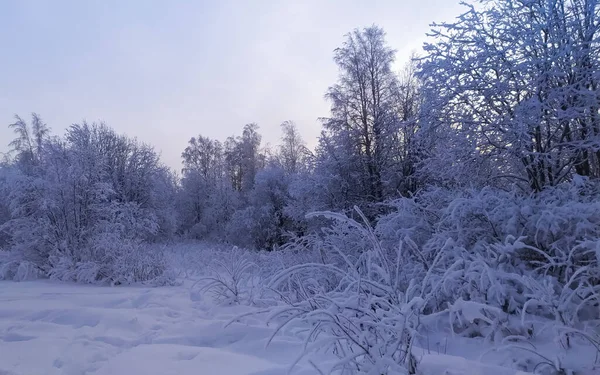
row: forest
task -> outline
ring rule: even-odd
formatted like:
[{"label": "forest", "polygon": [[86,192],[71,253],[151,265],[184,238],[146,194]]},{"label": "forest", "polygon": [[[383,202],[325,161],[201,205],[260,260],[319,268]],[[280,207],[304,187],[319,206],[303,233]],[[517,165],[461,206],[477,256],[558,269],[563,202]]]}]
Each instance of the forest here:
[{"label": "forest", "polygon": [[[397,72],[395,48],[387,44],[385,30],[374,25],[350,31],[332,56],[339,73],[323,97],[331,105],[314,150],[301,137],[302,125],[291,120],[282,123],[279,145],[264,146],[258,123],[240,124],[240,132],[224,140],[203,137],[201,123],[181,152],[182,170],[167,168],[153,146],[119,133],[108,124],[82,122],[68,127],[64,134],[54,134],[40,115],[16,116],[10,125],[15,135],[0,168],[0,280],[46,279],[118,287],[129,285],[174,286],[185,275],[202,269],[203,291],[220,303],[249,305],[276,327],[274,334],[299,326],[305,327],[302,358],[318,353],[333,353],[338,359],[327,368],[312,362],[314,373],[371,374],[424,374],[414,347],[433,349],[433,336],[478,340],[493,352],[511,352],[512,368],[539,374],[595,374],[600,368],[600,4],[597,0],[488,0],[465,6],[464,13],[454,20],[433,24],[426,44]],[[174,258],[186,266],[174,266]]]}]

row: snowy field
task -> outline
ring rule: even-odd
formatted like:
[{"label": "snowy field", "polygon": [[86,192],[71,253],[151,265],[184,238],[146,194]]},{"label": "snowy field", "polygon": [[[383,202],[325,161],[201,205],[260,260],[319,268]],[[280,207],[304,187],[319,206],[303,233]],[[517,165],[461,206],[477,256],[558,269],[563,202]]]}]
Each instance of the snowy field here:
[{"label": "snowy field", "polygon": [[[332,370],[341,359],[330,350],[304,350],[307,333],[312,330],[309,321],[303,318],[276,330],[286,317],[274,318],[274,312],[291,306],[272,295],[267,281],[284,263],[299,264],[306,254],[260,253],[226,249],[191,243],[173,248],[169,253],[169,266],[175,273],[178,285],[153,287],[137,285],[113,287],[72,283],[43,279],[18,282],[0,280],[0,375],[82,375],[86,374],[117,375],[143,374],[148,375],[217,375],[341,374]],[[578,369],[575,375],[598,374],[593,365],[596,351],[589,345],[582,345],[581,340],[572,339],[573,349],[558,351],[552,332],[527,342],[525,349],[497,350],[502,344],[486,337],[452,333],[448,328],[447,312],[421,317],[421,328],[412,347],[417,364],[417,375],[498,375],[551,374],[540,363],[556,360],[570,368]],[[487,330],[483,325],[467,323],[480,318],[479,305],[456,301],[454,309],[460,309],[462,320],[475,329]],[[223,280],[238,293],[234,299],[230,292],[224,293],[221,284],[211,288],[215,279]],[[386,373],[390,375],[405,375],[403,371]],[[237,283],[232,283],[232,275],[236,275]]]},{"label": "snowy field", "polygon": [[285,373],[288,365],[298,354],[296,339],[281,337],[265,350],[265,342],[272,333],[271,329],[261,324],[234,324],[224,329],[224,325],[234,316],[243,312],[245,308],[233,306],[220,308],[202,301],[192,301],[188,290],[184,287],[145,288],[141,287],[121,287],[111,288],[36,281],[19,283],[0,282],[0,374],[20,375],[51,374],[143,374],[147,375],[190,374],[274,374]]},{"label": "snowy field", "polygon": [[[190,296],[189,288],[184,286],[153,288],[137,287],[101,287],[42,281],[17,282],[0,282],[0,375],[64,374],[69,375],[90,374],[115,375],[122,374],[167,375],[173,374],[266,375],[286,374],[290,365],[301,351],[302,340],[289,332],[278,335],[269,347],[265,345],[274,330],[256,318],[224,327],[232,318],[251,309],[243,306],[218,306],[209,298]],[[509,375],[526,373],[501,367],[487,366],[457,357],[420,349],[415,350],[420,361],[419,371],[425,375]],[[302,361],[291,373],[296,374],[318,374],[317,370]],[[323,369],[332,358],[313,359]]]}]

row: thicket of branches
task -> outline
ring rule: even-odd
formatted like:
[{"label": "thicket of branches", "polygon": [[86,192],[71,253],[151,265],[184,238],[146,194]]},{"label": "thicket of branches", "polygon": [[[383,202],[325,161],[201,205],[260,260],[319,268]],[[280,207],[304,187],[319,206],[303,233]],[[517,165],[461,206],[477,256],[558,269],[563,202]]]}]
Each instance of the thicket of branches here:
[{"label": "thicket of branches", "polygon": [[600,238],[600,204],[597,198],[600,186],[597,182],[580,181],[576,184],[563,185],[534,196],[523,196],[517,191],[504,191],[492,188],[464,191],[439,188],[424,191],[411,198],[400,198],[389,203],[391,212],[381,217],[375,226],[357,209],[355,220],[344,215],[328,212],[314,213],[333,221],[327,228],[289,244],[286,251],[313,255],[308,261],[283,268],[268,280],[268,286],[284,296],[287,306],[270,309],[271,318],[280,330],[289,326],[309,326],[303,357],[326,349],[340,355],[340,362],[322,372],[336,369],[346,373],[418,373],[418,357],[412,347],[429,348],[429,339],[441,335],[477,338],[494,350],[510,351],[519,369],[544,374],[562,374],[599,368],[600,349]]}]

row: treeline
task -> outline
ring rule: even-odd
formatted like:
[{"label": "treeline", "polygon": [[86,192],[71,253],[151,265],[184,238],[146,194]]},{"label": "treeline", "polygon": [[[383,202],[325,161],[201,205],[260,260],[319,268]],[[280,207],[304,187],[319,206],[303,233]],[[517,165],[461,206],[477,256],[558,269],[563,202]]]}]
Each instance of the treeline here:
[{"label": "treeline", "polygon": [[52,136],[36,114],[29,125],[19,117],[11,127],[16,131],[12,155],[0,168],[0,246],[13,251],[44,272],[90,268],[95,278],[111,278],[107,270],[138,253],[139,244],[183,237],[225,241],[248,248],[273,249],[320,228],[323,222],[305,219],[307,212],[329,210],[351,214],[356,205],[372,223],[392,209],[385,203],[401,197],[414,197],[433,188],[456,190],[493,188],[529,196],[574,180],[600,177],[600,79],[598,31],[599,5],[586,0],[517,2],[497,0],[466,7],[466,12],[451,23],[435,24],[421,56],[415,56],[400,73],[393,70],[395,51],[386,43],[384,30],[374,26],[350,32],[333,56],[339,70],[338,80],[325,92],[331,107],[329,116],[322,119],[323,129],[314,152],[307,149],[294,122],[283,123],[281,144],[272,151],[263,147],[257,124],[245,125],[241,135],[221,141],[199,135],[192,138],[182,154],[183,168],[180,175],[163,166],[152,147],[120,135],[102,124],[73,125],[62,137]]},{"label": "treeline", "polygon": [[302,235],[320,226],[305,219],[307,212],[319,210],[351,211],[358,204],[374,220],[381,209],[379,204],[391,198],[413,193],[421,186],[416,175],[418,146],[419,112],[422,101],[419,79],[416,75],[416,60],[409,63],[403,72],[397,74],[391,69],[396,53],[386,44],[383,30],[374,26],[351,32],[342,46],[334,51],[334,59],[340,70],[338,82],[330,87],[326,95],[331,104],[331,116],[322,120],[323,128],[316,151],[307,149],[296,125],[289,121],[282,124],[281,144],[275,150],[263,150],[256,124],[246,125],[240,137],[230,137],[223,143],[200,136],[191,139],[183,155],[183,169],[179,212],[185,216],[182,229],[190,235],[200,238],[226,239],[231,242],[246,247],[269,249],[283,245],[293,237]]}]

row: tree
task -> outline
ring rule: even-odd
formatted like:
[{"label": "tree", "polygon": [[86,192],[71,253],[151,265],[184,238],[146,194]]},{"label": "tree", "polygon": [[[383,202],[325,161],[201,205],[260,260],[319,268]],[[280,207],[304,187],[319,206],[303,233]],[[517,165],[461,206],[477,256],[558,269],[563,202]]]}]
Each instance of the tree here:
[{"label": "tree", "polygon": [[253,188],[255,174],[266,165],[266,156],[262,153],[260,148],[261,142],[261,137],[258,131],[258,124],[252,123],[244,126],[242,136],[236,138],[230,137],[226,140],[224,148],[225,152],[226,173],[228,174],[234,190],[242,192],[248,192]]},{"label": "tree", "polygon": [[185,231],[189,229],[201,222],[204,210],[209,200],[210,195],[215,193],[217,186],[217,182],[222,176],[221,165],[222,167],[222,147],[220,142],[201,136],[191,138],[182,154],[183,164],[182,190],[180,206],[183,217]]},{"label": "tree", "polygon": [[13,166],[7,163],[0,162],[0,251],[8,248],[10,241],[10,232],[2,225],[10,220],[10,190],[12,183],[12,177],[14,176],[15,170]]},{"label": "tree", "polygon": [[[193,237],[222,239],[225,235],[224,227],[237,207],[237,194],[233,187],[238,183],[236,174],[239,163],[233,163],[235,159],[235,139],[233,144],[227,142],[224,148],[219,141],[210,139],[202,136],[190,139],[188,145],[182,154],[184,168],[181,186],[178,196],[178,207],[181,217],[181,230]],[[229,170],[227,161],[233,162]]]},{"label": "tree", "polygon": [[297,174],[304,166],[309,150],[307,149],[304,141],[299,133],[297,126],[293,121],[286,121],[281,124],[281,126],[283,133],[281,140],[281,145],[279,146],[278,159],[284,170],[289,174]]},{"label": "tree", "polygon": [[338,83],[329,88],[326,96],[331,103],[331,117],[323,120],[324,132],[321,137],[322,151],[346,166],[338,165],[342,169],[356,169],[345,176],[354,179],[345,184],[356,184],[361,179],[362,190],[358,193],[365,202],[380,202],[388,192],[389,187],[383,177],[391,166],[394,153],[396,149],[394,142],[398,127],[398,121],[394,112],[393,91],[396,84],[396,78],[391,69],[395,52],[385,44],[385,34],[381,28],[373,26],[361,30],[355,30],[347,35],[343,45],[335,50],[334,59],[340,70]]},{"label": "tree", "polygon": [[212,140],[206,137],[200,135],[197,137],[192,137],[188,143],[188,145],[182,154],[184,168],[183,169],[184,174],[194,171],[199,173],[205,180],[215,180],[222,174],[220,170],[222,161],[223,148],[221,144],[218,140]]},{"label": "tree", "polygon": [[431,34],[433,41],[425,45],[426,55],[421,65],[421,74],[430,104],[431,116],[444,127],[444,133],[459,134],[464,141],[471,144],[469,159],[485,159],[492,167],[488,179],[509,178],[513,181],[525,180],[533,191],[537,191],[570,179],[573,173],[589,176],[600,176],[600,153],[600,120],[598,116],[599,90],[598,86],[599,52],[598,36],[599,2],[590,0],[526,1],[493,0],[480,2],[479,6],[468,5],[468,9],[456,22],[437,24]]},{"label": "tree", "polygon": [[260,249],[272,249],[285,243],[287,233],[296,229],[292,218],[288,215],[286,208],[291,199],[289,191],[290,177],[282,168],[276,165],[272,165],[257,173],[253,189],[248,194],[246,206],[235,213],[229,225],[230,238],[232,242],[245,247]]},{"label": "tree", "polygon": [[44,138],[41,126],[33,126],[35,137],[28,136],[27,127],[20,123],[17,141],[13,142],[24,157],[18,157],[8,190],[10,201],[10,217],[0,230],[8,232],[10,239],[10,250],[22,260],[32,265],[48,276],[64,279],[91,282],[97,281],[124,282],[142,281],[160,275],[164,269],[161,260],[138,247],[139,243],[163,239],[172,234],[175,227],[173,206],[174,190],[173,181],[167,168],[160,164],[157,153],[150,147],[118,134],[103,124],[84,124],[70,126],[64,137]]},{"label": "tree", "polygon": [[14,130],[17,137],[8,144],[12,147],[12,151],[17,153],[16,158],[22,164],[22,168],[30,168],[39,163],[44,143],[49,133],[49,129],[38,114],[32,112],[32,117],[31,126],[26,123],[20,116],[15,115],[16,121],[8,126]]},{"label": "tree", "polygon": [[264,155],[260,153],[261,140],[262,138],[258,131],[258,124],[252,123],[244,126],[242,136],[239,140],[238,145],[240,149],[242,174],[241,179],[241,190],[245,192],[250,191],[254,185],[254,180],[257,172],[265,166],[265,159]]},{"label": "tree", "polygon": [[393,155],[398,166],[390,169],[391,175],[387,177],[391,181],[396,181],[395,185],[402,195],[408,195],[414,193],[417,189],[417,164],[421,155],[421,122],[419,118],[422,103],[420,81],[416,75],[417,71],[417,56],[413,54],[407,64],[405,65],[393,90],[393,102],[399,123],[396,142],[397,150]]}]

